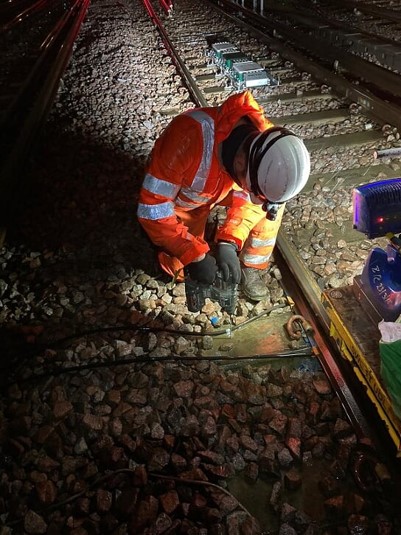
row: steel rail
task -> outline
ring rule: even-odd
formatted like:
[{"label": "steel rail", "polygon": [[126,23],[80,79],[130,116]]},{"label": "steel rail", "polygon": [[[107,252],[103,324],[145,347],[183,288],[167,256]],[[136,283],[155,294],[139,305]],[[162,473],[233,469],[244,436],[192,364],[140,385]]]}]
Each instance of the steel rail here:
[{"label": "steel rail", "polygon": [[[360,86],[355,85],[326,68],[317,64],[303,54],[267,35],[234,15],[229,14],[216,6],[215,1],[207,0],[214,5],[214,7],[258,37],[263,42],[269,45],[270,49],[277,52],[284,58],[294,63],[298,68],[310,73],[317,80],[328,85],[341,95],[360,105],[364,110],[368,114],[381,124],[387,123],[395,126],[401,130],[401,107],[392,104],[381,99],[368,90]],[[223,4],[232,11],[241,11],[251,18],[257,19],[261,23],[260,16],[256,15],[248,9],[236,4],[230,0],[217,0],[217,4]],[[278,30],[273,23],[270,26],[272,31]],[[267,19],[263,19],[263,25],[269,26]],[[288,36],[290,37],[293,30],[288,28]]]},{"label": "steel rail", "polygon": [[207,102],[198,87],[195,80],[192,76],[189,70],[183,62],[167,34],[160,19],[157,15],[151,4],[150,0],[142,0],[146,10],[159,33],[165,46],[170,53],[172,59],[178,71],[185,82],[190,93],[197,106],[206,107],[208,106]]},{"label": "steel rail", "polygon": [[159,3],[163,10],[167,13],[172,9],[172,5],[168,5],[170,4],[165,0],[159,0]]},{"label": "steel rail", "polygon": [[[277,240],[277,248],[280,255],[275,254],[276,262],[280,256],[282,260],[278,262],[280,270],[283,274],[284,285],[290,286],[291,296],[295,303],[297,309],[313,327],[313,337],[318,348],[317,357],[321,365],[338,395],[343,407],[357,434],[359,439],[373,435],[373,430],[362,412],[354,394],[344,379],[344,370],[341,370],[333,354],[338,354],[337,350],[333,349],[327,341],[330,337],[330,320],[321,302],[321,290],[302,260],[297,251],[280,229]],[[291,272],[291,276],[285,277],[284,273],[286,270]]]}]

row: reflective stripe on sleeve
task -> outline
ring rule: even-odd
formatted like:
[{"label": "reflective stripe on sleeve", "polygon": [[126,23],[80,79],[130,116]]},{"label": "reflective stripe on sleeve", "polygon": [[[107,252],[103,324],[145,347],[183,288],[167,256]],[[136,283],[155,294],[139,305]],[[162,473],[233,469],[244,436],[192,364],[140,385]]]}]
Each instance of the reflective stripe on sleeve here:
[{"label": "reflective stripe on sleeve", "polygon": [[275,238],[263,240],[255,237],[252,237],[249,244],[251,247],[256,248],[266,247],[269,246],[274,247],[276,240]]},{"label": "reflective stripe on sleeve", "polygon": [[215,135],[214,128],[214,121],[207,113],[197,110],[192,110],[186,113],[199,123],[202,129],[203,143],[203,151],[200,163],[191,186],[200,193],[204,188],[210,171],[213,154],[214,139]]},{"label": "reflective stripe on sleeve", "polygon": [[248,264],[258,265],[266,263],[269,259],[271,255],[271,254],[260,256],[262,255],[243,254],[241,259]]},{"label": "reflective stripe on sleeve", "polygon": [[[176,205],[184,207],[191,207],[195,208],[203,204],[208,204],[210,201],[210,196],[202,195],[197,192],[187,188],[183,188],[180,193],[179,197],[176,200]],[[186,199],[181,199],[181,193],[188,198]]]},{"label": "reflective stripe on sleeve", "polygon": [[184,201],[178,198],[176,200],[176,206],[178,206],[181,208],[191,209],[195,209],[200,206],[199,205],[198,203],[192,202]]},{"label": "reflective stripe on sleeve", "polygon": [[244,191],[242,191],[234,190],[232,195],[235,197],[243,199],[248,202],[251,202],[250,196],[248,192]]},{"label": "reflective stripe on sleeve", "polygon": [[143,183],[142,187],[148,191],[152,193],[166,197],[173,200],[176,196],[180,188],[180,186],[161,179],[159,179],[150,174],[146,174]]},{"label": "reflective stripe on sleeve", "polygon": [[140,218],[152,220],[156,220],[173,216],[175,216],[174,207],[173,203],[170,201],[162,203],[153,205],[138,203],[137,216]]}]

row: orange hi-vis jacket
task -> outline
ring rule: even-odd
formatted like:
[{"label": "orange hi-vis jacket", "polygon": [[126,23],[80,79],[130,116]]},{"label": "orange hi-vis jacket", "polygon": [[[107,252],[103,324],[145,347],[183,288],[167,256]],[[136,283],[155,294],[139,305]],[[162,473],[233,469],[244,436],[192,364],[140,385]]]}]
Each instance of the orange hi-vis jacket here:
[{"label": "orange hi-vis jacket", "polygon": [[[203,238],[207,217],[213,207],[217,204],[228,206],[226,222],[217,230],[216,241],[233,241],[241,252],[241,260],[249,267],[267,268],[269,258],[273,249],[280,224],[283,208],[275,222],[267,220],[265,212],[251,201],[248,193],[239,187],[225,170],[218,157],[219,146],[229,135],[240,119],[246,116],[262,131],[274,125],[264,115],[263,111],[249,91],[230,96],[220,107],[197,108],[185,112],[175,117],[155,143],[148,168],[141,188],[137,212],[138,220],[154,244],[162,249],[165,259],[172,256],[176,261],[175,266],[184,266],[210,250],[209,245]],[[164,269],[172,274],[172,269],[164,265],[159,253],[159,259]]]}]

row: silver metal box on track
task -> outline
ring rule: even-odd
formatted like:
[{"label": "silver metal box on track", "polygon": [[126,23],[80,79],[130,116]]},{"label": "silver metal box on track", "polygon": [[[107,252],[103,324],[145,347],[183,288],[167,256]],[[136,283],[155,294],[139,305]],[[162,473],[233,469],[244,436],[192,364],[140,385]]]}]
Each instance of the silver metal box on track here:
[{"label": "silver metal box on track", "polygon": [[247,62],[234,63],[232,69],[237,83],[240,88],[251,87],[257,87],[261,86],[270,85],[270,78],[266,70],[261,67],[258,63],[251,61],[245,61]]},{"label": "silver metal box on track", "polygon": [[218,43],[214,43],[211,47],[212,51],[214,52],[217,57],[220,57],[223,52],[234,51],[239,51],[239,50],[236,46],[231,43],[227,42],[222,42]]}]

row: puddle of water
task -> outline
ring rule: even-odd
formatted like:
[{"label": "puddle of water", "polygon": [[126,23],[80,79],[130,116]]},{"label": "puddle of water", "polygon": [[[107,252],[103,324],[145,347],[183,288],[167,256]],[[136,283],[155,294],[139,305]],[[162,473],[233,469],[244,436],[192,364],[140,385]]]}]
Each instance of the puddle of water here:
[{"label": "puddle of water", "polygon": [[259,478],[254,482],[248,480],[241,476],[236,476],[228,481],[228,489],[236,498],[258,521],[262,529],[267,529],[276,531],[279,527],[279,520],[269,503],[274,481],[265,481]]},{"label": "puddle of water", "polygon": [[280,358],[275,358],[263,360],[264,359],[251,359],[247,361],[237,361],[233,357],[233,363],[229,364],[225,363],[219,366],[224,370],[242,370],[245,365],[250,366],[256,370],[267,366],[274,370],[278,370],[284,367],[289,369],[292,371],[298,371],[301,377],[303,373],[317,373],[323,371],[317,358],[313,357],[282,357]]},{"label": "puddle of water", "polygon": [[[275,532],[280,526],[280,522],[279,515],[275,512],[270,504],[270,499],[273,487],[273,484],[278,480],[264,480],[260,478],[254,482],[239,474],[228,482],[228,489],[248,510],[259,522],[262,529]],[[325,513],[323,504],[325,499],[322,495],[318,485],[323,472],[324,474],[325,462],[322,460],[313,460],[301,469],[302,480],[302,485],[298,490],[291,491],[282,487],[281,503],[288,503],[300,511],[308,515],[310,519],[318,524],[323,524],[325,520]]]}]

